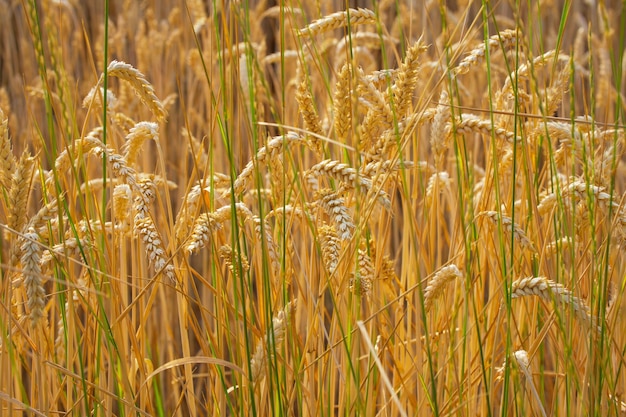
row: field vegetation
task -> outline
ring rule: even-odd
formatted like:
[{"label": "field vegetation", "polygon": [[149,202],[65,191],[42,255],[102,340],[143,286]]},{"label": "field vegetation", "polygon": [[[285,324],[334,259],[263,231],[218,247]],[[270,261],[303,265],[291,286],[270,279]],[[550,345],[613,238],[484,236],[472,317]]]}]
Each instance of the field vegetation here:
[{"label": "field vegetation", "polygon": [[626,249],[625,81],[626,6],[619,1],[324,1],[310,2],[165,0],[155,1],[0,0],[0,413],[4,416],[232,416],[236,415],[329,416],[617,416],[626,413],[625,257]]}]

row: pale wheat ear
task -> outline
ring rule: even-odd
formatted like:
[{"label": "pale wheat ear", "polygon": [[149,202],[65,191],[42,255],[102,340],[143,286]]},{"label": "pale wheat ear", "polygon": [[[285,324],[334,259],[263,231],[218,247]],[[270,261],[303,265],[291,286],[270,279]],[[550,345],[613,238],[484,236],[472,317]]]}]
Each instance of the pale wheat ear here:
[{"label": "pale wheat ear", "polygon": [[159,131],[158,124],[151,122],[140,122],[133,126],[126,137],[126,141],[123,148],[125,161],[129,166],[133,166],[137,164],[137,156],[141,149],[144,142],[151,139],[158,143],[159,137]]},{"label": "pale wheat ear", "polygon": [[516,298],[524,296],[534,295],[548,302],[555,302],[556,305],[564,305],[570,307],[578,318],[585,324],[590,326],[593,331],[601,332],[601,325],[596,318],[592,316],[589,307],[579,298],[573,295],[571,291],[566,288],[562,285],[544,277],[528,277],[514,281],[511,286],[511,297]]},{"label": "pale wheat ear", "polygon": [[334,13],[326,16],[313,22],[299,31],[300,36],[313,37],[317,35],[331,30],[349,26],[353,27],[354,26],[366,24],[376,24],[376,16],[373,11],[366,9],[360,8],[358,9],[349,9],[346,11]]},{"label": "pale wheat ear", "polygon": [[404,117],[412,105],[412,99],[419,75],[420,63],[419,59],[427,50],[427,46],[418,41],[406,51],[406,55],[401,65],[396,74],[396,79],[392,89],[393,97],[393,109],[397,118],[400,119]]},{"label": "pale wheat ear", "polygon": [[322,127],[322,123],[320,119],[313,101],[313,96],[309,90],[308,83],[305,77],[303,76],[301,81],[298,85],[296,96],[299,110],[304,122],[305,129],[313,135],[308,135],[308,138],[313,148],[319,155],[323,155],[323,147],[319,137],[324,135]]},{"label": "pale wheat ear", "polygon": [[[22,269],[23,282],[25,288],[30,321],[33,328],[44,318],[45,298],[45,290],[43,284],[43,276],[41,271],[40,260],[43,248],[39,241],[39,238],[33,227],[21,237],[20,258]],[[46,324],[47,320],[45,320],[44,325]]]},{"label": "pale wheat ear", "polygon": [[268,357],[273,355],[280,348],[286,336],[289,324],[296,309],[298,301],[294,299],[285,306],[272,320],[272,327],[268,331],[267,336],[262,338],[257,345],[254,353],[250,362],[250,366],[251,372],[248,379],[256,386],[264,378],[267,372],[268,362]]},{"label": "pale wheat ear", "polygon": [[155,94],[154,89],[142,73],[131,65],[124,62],[112,60],[107,68],[108,77],[116,77],[127,82],[132,88],[141,101],[147,106],[155,117],[160,121],[164,121],[167,117],[167,113],[162,103]]},{"label": "pale wheat ear", "polygon": [[437,270],[428,284],[424,291],[424,311],[429,313],[435,301],[442,293],[447,283],[456,279],[462,279],[463,275],[456,265],[451,264]]},{"label": "pale wheat ear", "polygon": [[506,30],[490,37],[485,46],[485,42],[473,50],[464,58],[454,70],[456,75],[467,74],[471,68],[483,61],[486,54],[486,48],[489,48],[490,53],[501,47],[505,51],[514,47],[517,41],[519,33],[515,30]]},{"label": "pale wheat ear", "polygon": [[12,143],[9,136],[8,125],[8,119],[0,107],[0,184],[8,190],[11,185],[11,179],[16,168],[16,160],[14,154],[13,155]]},{"label": "pale wheat ear", "polygon": [[353,87],[353,68],[351,64],[345,63],[339,72],[335,88],[334,99],[333,103],[334,115],[333,119],[336,138],[339,141],[346,141],[349,137],[352,130],[352,119],[353,99],[352,95]]},{"label": "pale wheat ear", "polygon": [[28,204],[28,200],[30,193],[32,177],[34,173],[35,161],[28,151],[24,151],[18,162],[12,178],[9,194],[9,212],[7,224],[10,229],[19,232],[23,231],[27,221]]}]

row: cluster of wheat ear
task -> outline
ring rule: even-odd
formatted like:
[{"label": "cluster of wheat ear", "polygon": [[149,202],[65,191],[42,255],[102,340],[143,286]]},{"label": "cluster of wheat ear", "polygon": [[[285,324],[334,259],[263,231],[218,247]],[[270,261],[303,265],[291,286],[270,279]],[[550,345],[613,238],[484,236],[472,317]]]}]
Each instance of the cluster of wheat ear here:
[{"label": "cluster of wheat ear", "polygon": [[[602,3],[593,12],[597,19],[574,31],[565,16],[558,36],[537,40],[519,14],[508,18],[484,4],[482,14],[424,1],[424,22],[411,22],[416,12],[408,2],[381,1],[375,9],[296,5],[210,5],[194,0],[168,10],[121,1],[119,15],[107,15],[111,27],[80,29],[78,15],[97,11],[65,2],[26,2],[21,47],[29,44],[37,59],[21,63],[27,90],[28,112],[10,109],[18,94],[0,83],[0,213],[3,228],[0,328],[0,414],[163,415],[527,415],[613,415],[625,408],[618,395],[626,389],[623,348],[626,327],[621,319],[626,246],[626,192],[624,180],[624,54],[611,56],[619,26]],[[548,22],[542,4],[518,8]],[[66,57],[69,46],[76,48],[78,65]]]}]

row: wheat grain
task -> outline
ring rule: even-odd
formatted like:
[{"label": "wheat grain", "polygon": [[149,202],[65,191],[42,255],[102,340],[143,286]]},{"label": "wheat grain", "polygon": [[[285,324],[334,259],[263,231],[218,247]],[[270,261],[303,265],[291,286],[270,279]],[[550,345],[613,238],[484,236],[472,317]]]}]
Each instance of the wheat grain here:
[{"label": "wheat grain", "polygon": [[546,413],[542,403],[533,381],[532,375],[530,371],[530,364],[527,352],[523,350],[517,350],[513,355],[520,369],[525,376],[526,380],[530,387],[536,402],[543,416],[546,417]]},{"label": "wheat grain", "polygon": [[129,230],[132,196],[132,192],[130,188],[127,184],[121,184],[115,186],[113,193],[113,210],[116,221],[116,227],[122,234]]},{"label": "wheat grain", "polygon": [[112,77],[116,77],[125,81],[131,86],[136,94],[145,105],[149,108],[152,113],[160,121],[166,120],[167,113],[162,103],[155,94],[154,89],[142,73],[131,65],[120,61],[112,60],[107,68],[108,76]]},{"label": "wheat grain", "polygon": [[464,278],[461,272],[455,264],[450,264],[450,265],[443,267],[436,271],[433,277],[429,282],[424,292],[424,309],[426,312],[430,311],[435,300],[443,291],[443,289],[447,283],[456,278],[459,279]]},{"label": "wheat grain", "polygon": [[337,81],[335,87],[333,106],[334,112],[334,127],[336,139],[342,142],[347,140],[352,127],[352,111],[353,107],[352,98],[352,81],[353,67],[349,64],[344,64],[339,72]]},{"label": "wheat grain", "polygon": [[155,272],[158,274],[162,272],[173,283],[177,283],[174,266],[170,263],[168,261],[165,249],[161,238],[152,220],[149,216],[135,218],[134,231],[135,229],[135,235],[141,238],[145,246],[145,250],[147,254],[149,262],[153,264]]},{"label": "wheat grain", "polygon": [[91,241],[87,236],[79,239],[72,237],[68,237],[62,243],[56,244],[50,248],[43,251],[41,255],[40,262],[41,269],[44,271],[50,271],[52,262],[56,260],[61,265],[63,265],[62,259],[68,256],[80,256],[88,248],[92,245]]},{"label": "wheat grain", "polygon": [[43,277],[40,265],[40,259],[42,251],[42,247],[39,243],[39,238],[34,229],[30,228],[27,233],[24,234],[20,248],[21,252],[21,259],[23,281],[27,297],[27,306],[29,310],[29,316],[32,327],[36,326],[42,318],[44,314],[45,302],[45,290],[43,284]]},{"label": "wheat grain", "polygon": [[9,136],[8,125],[8,119],[0,108],[0,182],[7,190],[11,184],[11,179],[16,169],[16,162],[12,147],[12,143]]},{"label": "wheat grain", "polygon": [[[104,94],[104,89],[98,86],[94,86],[84,98],[82,104],[83,108],[87,108],[91,107],[93,112],[102,109],[102,101]],[[118,99],[111,90],[107,89],[106,95],[107,101],[107,110],[113,112],[116,107],[118,103]]]},{"label": "wheat grain", "polygon": [[[361,187],[368,191],[372,190],[373,186],[372,180],[359,175],[355,168],[351,168],[349,165],[333,160],[326,159],[313,166],[306,174],[307,177],[317,177],[325,175],[340,181],[345,187],[352,189],[357,189]],[[386,193],[382,190],[376,190],[377,201],[385,208],[390,208],[391,203]]]},{"label": "wheat grain", "polygon": [[509,236],[513,235],[514,238],[520,245],[524,249],[536,252],[535,247],[522,228],[514,222],[511,217],[501,214],[496,211],[486,211],[478,214],[478,216],[483,215],[487,217],[497,228],[499,223],[500,223],[504,232]]},{"label": "wheat grain", "polygon": [[297,305],[296,300],[291,300],[272,320],[272,326],[267,335],[256,346],[254,354],[250,361],[250,379],[255,386],[265,377],[267,370],[268,355],[273,357],[274,353],[279,349],[286,335],[288,325],[292,316],[295,312]]},{"label": "wheat grain", "polygon": [[[427,201],[431,201],[434,196],[440,194],[445,190],[449,190],[451,185],[451,181],[449,175],[446,171],[433,173],[428,181],[428,184],[426,190],[426,197]],[[438,192],[435,195],[435,189]]]},{"label": "wheat grain", "polygon": [[352,292],[360,296],[368,296],[372,288],[372,283],[375,277],[373,264],[371,259],[367,252],[367,248],[359,248],[357,257],[358,265],[353,278],[350,283],[349,288]]},{"label": "wheat grain", "polygon": [[436,109],[436,113],[431,126],[430,141],[432,150],[434,154],[435,164],[439,170],[442,166],[446,150],[450,147],[448,138],[450,137],[449,132],[446,126],[449,122],[451,117],[450,102],[447,90],[443,89],[440,95],[439,103]]},{"label": "wheat grain", "polygon": [[562,285],[544,277],[528,277],[513,281],[511,288],[511,297],[516,298],[524,296],[534,295],[549,302],[553,301],[557,304],[565,304],[571,307],[577,317],[599,332],[602,328],[592,316],[588,307],[581,299],[575,296],[566,288]]},{"label": "wheat grain", "polygon": [[406,55],[396,74],[396,80],[392,90],[393,94],[393,108],[398,119],[402,118],[407,112],[410,107],[413,93],[417,83],[419,71],[419,58],[428,48],[419,41],[407,50]]},{"label": "wheat grain", "polygon": [[186,246],[186,250],[188,254],[195,253],[206,245],[210,237],[211,233],[222,228],[221,224],[218,220],[218,216],[213,213],[202,213],[195,222],[194,228],[189,241]]},{"label": "wheat grain", "polygon": [[317,153],[321,155],[323,151],[321,142],[319,138],[320,136],[324,136],[322,127],[322,123],[313,102],[313,98],[309,90],[306,80],[302,80],[299,84],[296,94],[296,101],[297,101],[300,114],[304,122],[305,129],[312,134],[309,138],[310,143]]},{"label": "wheat grain", "polygon": [[131,129],[126,137],[126,141],[123,148],[123,156],[128,166],[134,166],[137,162],[137,156],[144,142],[151,139],[158,143],[159,138],[158,125],[153,122],[139,122]]},{"label": "wheat grain", "polygon": [[327,271],[332,275],[338,266],[340,250],[340,240],[335,227],[324,224],[317,230],[320,238],[320,245],[322,253],[322,258]]},{"label": "wheat grain", "polygon": [[340,192],[327,189],[323,189],[318,192],[316,198],[320,207],[326,212],[328,216],[334,224],[339,236],[343,240],[350,240],[352,235],[352,231],[355,227],[352,217],[349,213],[344,198],[340,196]]},{"label": "wheat grain", "polygon": [[504,51],[514,47],[517,41],[518,35],[517,31],[511,30],[506,30],[489,38],[487,42],[472,50],[459,64],[454,70],[455,75],[465,74],[469,72],[470,68],[481,62],[485,57],[487,49],[492,53],[497,48],[501,46]]},{"label": "wheat grain", "polygon": [[313,37],[319,34],[335,29],[347,26],[352,27],[359,25],[370,24],[376,24],[376,17],[374,12],[370,10],[361,8],[355,9],[352,8],[345,11],[333,13],[315,21],[299,31],[300,36],[304,36]]},{"label": "wheat grain", "polygon": [[11,229],[20,232],[23,230],[27,220],[27,213],[28,199],[30,192],[32,179],[34,171],[34,158],[29,155],[28,151],[24,151],[19,160],[12,178],[11,188],[9,192],[9,197],[7,226]]},{"label": "wheat grain", "polygon": [[472,114],[465,114],[464,112],[456,123],[452,124],[453,123],[448,124],[448,129],[453,130],[459,134],[463,134],[475,132],[490,136],[493,134],[494,137],[512,144],[516,141],[521,140],[514,133],[498,126],[494,126],[490,120],[484,120],[477,116]]},{"label": "wheat grain", "polygon": [[245,190],[251,178],[258,163],[265,163],[270,160],[276,158],[288,147],[292,144],[299,143],[305,143],[305,140],[300,136],[292,132],[287,133],[287,134],[275,137],[270,140],[266,146],[259,148],[254,158],[250,161],[248,163],[237,177],[233,185],[235,194],[239,194]]},{"label": "wheat grain", "polygon": [[247,258],[244,254],[240,252],[235,254],[232,249],[229,245],[225,245],[220,248],[218,252],[220,257],[224,260],[224,262],[235,278],[238,278],[240,275],[239,271],[244,274],[250,269],[249,263]]}]

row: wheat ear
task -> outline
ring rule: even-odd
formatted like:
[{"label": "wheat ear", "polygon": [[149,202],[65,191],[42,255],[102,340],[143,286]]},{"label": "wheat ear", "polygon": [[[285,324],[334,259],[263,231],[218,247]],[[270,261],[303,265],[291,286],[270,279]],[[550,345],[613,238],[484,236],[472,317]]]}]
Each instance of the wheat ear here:
[{"label": "wheat ear", "polygon": [[440,268],[429,282],[424,292],[424,309],[426,312],[430,311],[434,301],[443,291],[446,284],[456,278],[460,280],[463,276],[461,272],[455,264],[450,264],[450,265]]},{"label": "wheat ear", "polygon": [[[307,172],[307,176],[316,178],[320,176],[325,175],[340,181],[347,187],[351,189],[356,189],[361,187],[368,191],[369,191],[373,188],[373,184],[372,180],[363,176],[358,174],[357,170],[342,162],[326,159],[315,165]],[[376,190],[378,202],[386,208],[390,208],[391,204],[387,194],[381,190]]]},{"label": "wheat ear", "polygon": [[158,120],[162,121],[166,119],[167,113],[162,103],[155,94],[154,89],[142,73],[131,65],[124,62],[113,60],[107,67],[108,76],[116,77],[127,82],[133,89],[142,102],[146,105]]},{"label": "wheat ear", "polygon": [[459,134],[470,133],[474,132],[483,134],[489,136],[493,134],[495,138],[505,141],[512,144],[516,141],[520,140],[520,138],[515,136],[515,133],[494,125],[490,120],[484,120],[479,117],[472,114],[462,114],[454,125],[450,124],[447,126],[451,131],[453,128],[455,132]]},{"label": "wheat ear", "polygon": [[355,9],[352,8],[345,11],[333,13],[315,21],[299,31],[300,35],[303,36],[313,37],[324,32],[347,26],[353,27],[354,26],[366,24],[376,24],[376,16],[374,12],[370,10],[361,8]]},{"label": "wheat ear", "polygon": [[493,51],[501,45],[504,51],[513,47],[514,47],[517,40],[518,34],[516,30],[506,30],[489,38],[487,42],[472,50],[459,64],[455,69],[455,74],[465,74],[469,72],[470,68],[481,62],[485,57],[487,49],[491,52]]},{"label": "wheat ear", "polygon": [[32,178],[34,170],[34,158],[29,155],[28,151],[24,151],[18,163],[12,178],[11,188],[9,192],[9,211],[7,224],[10,229],[21,232],[26,224],[27,214],[28,199],[30,192]]},{"label": "wheat ear", "polygon": [[277,351],[285,338],[289,322],[298,305],[295,299],[286,305],[272,320],[272,327],[262,341],[258,343],[250,363],[250,379],[256,386],[264,377],[267,370],[268,355],[273,357],[275,351]]},{"label": "wheat ear", "polygon": [[333,103],[334,115],[333,117],[336,140],[342,142],[346,141],[352,128],[352,110],[353,106],[352,99],[352,79],[353,67],[349,64],[344,64],[339,72],[336,84]]},{"label": "wheat ear", "polygon": [[259,148],[255,157],[250,161],[248,163],[237,177],[233,185],[236,195],[244,191],[253,175],[255,167],[259,163],[266,163],[270,160],[276,158],[284,149],[292,144],[299,143],[305,143],[305,140],[300,136],[292,132],[287,133],[287,134],[275,137],[268,142],[266,146]]},{"label": "wheat ear", "polygon": [[320,207],[324,210],[334,224],[339,236],[343,240],[350,240],[352,235],[352,231],[355,227],[353,220],[345,203],[345,199],[340,196],[340,191],[335,191],[328,189],[323,189],[318,192],[316,198]]},{"label": "wheat ear", "polygon": [[544,277],[526,277],[528,278],[518,279],[512,283],[511,292],[511,297],[516,298],[524,296],[533,295],[537,296],[549,302],[554,300],[558,304],[565,304],[571,307],[576,315],[584,322],[591,325],[593,329],[600,332],[602,328],[597,324],[597,320],[592,317],[588,306],[579,298],[575,296],[566,288],[562,285]]},{"label": "wheat ear", "polygon": [[303,119],[305,129],[309,132],[313,134],[308,136],[312,146],[319,155],[323,154],[322,144],[319,137],[324,136],[322,127],[322,123],[317,112],[313,102],[313,97],[308,88],[308,84],[304,78],[298,86],[296,94],[296,99],[300,113]]},{"label": "wheat ear", "polygon": [[4,187],[8,189],[11,183],[11,179],[16,168],[16,160],[12,148],[12,143],[9,136],[8,127],[8,119],[0,108],[0,182]]},{"label": "wheat ear", "polygon": [[137,156],[142,146],[145,141],[151,139],[158,143],[159,137],[158,124],[151,122],[145,122],[140,122],[130,129],[123,148],[125,161],[130,166],[137,164]]},{"label": "wheat ear", "polygon": [[509,236],[513,234],[514,239],[519,243],[522,248],[527,249],[533,252],[537,252],[531,240],[527,236],[523,229],[513,221],[511,217],[501,214],[496,211],[486,211],[478,214],[478,216],[482,215],[486,216],[497,228],[499,220],[504,230]]},{"label": "wheat ear", "polygon": [[329,274],[333,274],[337,268],[340,256],[340,240],[335,227],[324,224],[318,230],[320,238],[320,245],[322,253],[322,258]]},{"label": "wheat ear", "polygon": [[532,375],[530,371],[530,364],[528,355],[525,350],[518,350],[513,354],[518,365],[520,369],[525,376],[527,382],[530,387],[531,391],[536,402],[541,412],[542,416],[547,417],[546,413],[537,390],[533,381]]},{"label": "wheat ear", "polygon": [[43,278],[40,263],[40,259],[42,251],[42,247],[39,243],[39,238],[34,229],[30,228],[28,232],[24,234],[20,248],[23,280],[27,296],[27,304],[29,311],[29,317],[33,328],[43,318],[45,303],[45,290],[43,284]]},{"label": "wheat ear", "polygon": [[393,87],[393,106],[398,119],[403,118],[411,104],[413,93],[417,83],[419,72],[419,56],[426,51],[428,48],[419,41],[408,49],[404,60],[397,72],[396,77],[396,81]]}]

